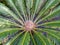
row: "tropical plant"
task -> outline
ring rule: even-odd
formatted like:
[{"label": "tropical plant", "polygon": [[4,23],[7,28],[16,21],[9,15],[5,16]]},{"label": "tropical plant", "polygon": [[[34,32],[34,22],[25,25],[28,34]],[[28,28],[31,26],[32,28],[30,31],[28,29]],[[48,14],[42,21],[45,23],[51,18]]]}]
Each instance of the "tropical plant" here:
[{"label": "tropical plant", "polygon": [[0,45],[60,45],[60,0],[6,0],[4,1],[8,4],[6,5],[2,3],[0,3]]}]

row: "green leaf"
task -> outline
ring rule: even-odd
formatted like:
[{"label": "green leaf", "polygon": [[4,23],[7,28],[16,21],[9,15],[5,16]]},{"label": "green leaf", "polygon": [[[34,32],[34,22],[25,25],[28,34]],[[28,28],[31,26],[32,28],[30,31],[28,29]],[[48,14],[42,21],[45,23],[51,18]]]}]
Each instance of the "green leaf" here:
[{"label": "green leaf", "polygon": [[60,7],[59,5],[56,9],[55,7],[55,10],[51,12],[48,16],[44,17],[44,20],[50,18],[54,17],[55,15],[60,14],[59,11],[60,13]]},{"label": "green leaf", "polygon": [[38,22],[45,20],[46,20],[55,16],[58,14],[60,14],[59,11],[60,13],[60,6],[58,6],[55,10],[51,12],[46,16],[39,21]]},{"label": "green leaf", "polygon": [[26,6],[27,15],[28,19],[32,19],[29,17],[33,16],[31,14],[31,10],[30,9],[32,8],[33,4],[33,0],[25,0]]},{"label": "green leaf", "polygon": [[31,32],[30,33],[31,41],[32,45],[37,45],[35,40],[34,39],[34,38]]},{"label": "green leaf", "polygon": [[[54,42],[54,44],[56,44],[56,45],[60,45],[60,39],[58,39],[50,35],[50,34],[48,34],[48,38],[50,38],[50,40],[52,40]],[[54,32],[56,36],[59,36],[60,37],[60,35],[58,35],[57,33],[59,32],[56,31],[56,32],[54,31]],[[53,31],[50,32],[53,33]],[[56,34],[57,34],[57,35]]]},{"label": "green leaf", "polygon": [[19,11],[14,3],[14,1],[12,0],[4,0],[7,2],[7,6],[8,4],[11,9],[12,7],[13,12],[14,12],[24,21]]},{"label": "green leaf", "polygon": [[33,1],[33,5],[31,9],[31,15],[33,15],[35,10],[36,0],[31,0]]},{"label": "green leaf", "polygon": [[33,0],[26,0],[26,4],[27,8],[31,9],[33,5]]},{"label": "green leaf", "polygon": [[[46,4],[40,12],[40,14],[38,15],[36,20],[35,23],[36,21],[38,22],[40,21],[37,21],[40,17],[44,15],[46,11],[47,13],[48,11],[48,10],[52,9],[58,4],[60,3],[56,0],[48,0]],[[43,19],[42,17],[41,21]]]},{"label": "green leaf", "polygon": [[59,45],[59,41],[55,38],[51,36],[48,36],[49,39],[50,37],[50,39],[54,44],[55,45]]},{"label": "green leaf", "polygon": [[40,11],[42,7],[45,3],[47,0],[36,0],[35,5],[35,7],[33,15],[32,14],[33,18],[34,18],[37,13],[40,12]]},{"label": "green leaf", "polygon": [[47,38],[49,43],[51,44],[49,45],[55,45],[51,40],[50,38]]},{"label": "green leaf", "polygon": [[34,44],[31,37],[30,38],[30,44],[28,45],[34,45]]},{"label": "green leaf", "polygon": [[[47,45],[49,45],[47,44],[52,45],[54,45],[48,41],[48,38],[43,35],[39,32],[34,31],[34,35],[36,35],[34,38],[36,37],[37,40],[38,37],[40,41],[39,41],[35,40],[38,42],[37,45],[44,45],[42,44]],[[40,42],[41,44],[38,43]]]},{"label": "green leaf", "polygon": [[[12,37],[10,40],[6,39],[9,40],[7,42],[2,44],[3,45],[60,45],[60,34],[59,36],[60,32],[60,31],[55,30],[57,26],[58,27],[59,27],[60,30],[60,20],[53,21],[49,22],[46,22],[42,24],[39,24],[39,22],[43,22],[48,20],[51,21],[48,19],[51,19],[57,16],[60,16],[59,13],[60,15],[60,5],[58,5],[60,2],[59,0],[5,0],[7,4],[7,6],[3,5],[5,4],[0,3],[0,43],[5,39],[3,38],[7,38],[6,37],[9,38],[8,35],[11,34],[12,36],[10,37]],[[36,29],[38,30],[37,31],[33,30],[30,31],[32,32],[25,31],[24,26],[25,22],[26,21],[30,20],[31,18],[31,22],[32,21],[37,24],[37,27],[39,26],[43,26],[45,28],[40,28],[40,27]],[[47,36],[44,35],[43,32],[47,32],[46,33]],[[55,29],[54,29],[50,27],[55,27]],[[9,17],[9,19],[6,18]],[[18,29],[17,26],[19,27],[19,28]],[[23,28],[21,28],[20,27],[24,27]],[[10,18],[11,16],[11,20]],[[18,32],[20,33],[17,33]]]},{"label": "green leaf", "polygon": [[15,22],[8,20],[10,19],[0,18],[0,29],[4,27],[8,27],[15,26],[21,27],[21,25],[20,25]]},{"label": "green leaf", "polygon": [[[58,32],[54,30],[46,29],[38,29],[40,30],[47,33],[49,37],[50,36],[53,37],[54,40],[58,42],[59,45],[60,43],[60,36],[57,34]],[[56,42],[55,41],[55,43],[56,43]]]},{"label": "green leaf", "polygon": [[19,28],[3,28],[5,29],[0,29],[0,42],[7,36],[10,34],[12,34],[21,29]]},{"label": "green leaf", "polygon": [[44,5],[44,1],[47,1],[45,0],[36,0],[35,11],[35,13],[39,11],[37,10],[40,10],[42,5]]},{"label": "green leaf", "polygon": [[25,21],[26,19],[26,9],[24,0],[16,0],[15,3],[15,4],[17,8],[21,14],[23,16],[24,16]]},{"label": "green leaf", "polygon": [[0,18],[0,29],[7,28],[13,26],[20,26],[18,25],[17,24],[10,21],[6,19],[2,18]]},{"label": "green leaf", "polygon": [[39,25],[40,26],[44,26],[55,27],[60,27],[60,20],[56,20],[58,21],[47,22]]},{"label": "green leaf", "polygon": [[[11,44],[16,45],[17,44],[19,40],[22,36],[22,35],[24,32],[24,31],[20,33],[13,38],[5,44],[8,45],[13,45]],[[17,41],[17,42],[16,43],[16,41]]]},{"label": "green leaf", "polygon": [[29,45],[30,40],[30,36],[28,32],[26,32],[19,42],[18,45]]},{"label": "green leaf", "polygon": [[[19,34],[15,37],[13,38],[15,39],[11,40],[10,44],[9,42],[7,43],[10,45],[17,45],[15,44],[20,45],[29,45],[30,37],[29,33],[27,31],[24,35],[22,34],[21,36],[21,33]],[[17,42],[16,43],[16,41],[17,41]]]},{"label": "green leaf", "polygon": [[16,14],[13,13],[9,8],[4,5],[5,4],[0,3],[0,14],[4,14],[3,15],[11,17],[11,16],[16,20],[22,24],[24,23],[20,20],[19,19]]}]

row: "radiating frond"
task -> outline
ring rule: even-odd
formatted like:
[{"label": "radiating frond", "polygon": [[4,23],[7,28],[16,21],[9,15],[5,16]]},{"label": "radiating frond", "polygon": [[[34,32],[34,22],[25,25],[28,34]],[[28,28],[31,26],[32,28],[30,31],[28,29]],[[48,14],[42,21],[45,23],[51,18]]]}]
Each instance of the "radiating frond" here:
[{"label": "radiating frond", "polygon": [[5,3],[1,3],[0,1],[0,45],[60,45],[60,0],[5,0]]}]

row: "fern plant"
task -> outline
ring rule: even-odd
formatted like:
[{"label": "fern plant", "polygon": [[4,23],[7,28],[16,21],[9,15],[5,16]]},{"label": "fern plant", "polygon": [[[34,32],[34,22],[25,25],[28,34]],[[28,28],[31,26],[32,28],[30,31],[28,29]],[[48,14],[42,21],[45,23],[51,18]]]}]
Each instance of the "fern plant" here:
[{"label": "fern plant", "polygon": [[6,5],[2,3],[0,3],[0,45],[60,45],[60,0],[5,0],[5,1],[7,5]]}]

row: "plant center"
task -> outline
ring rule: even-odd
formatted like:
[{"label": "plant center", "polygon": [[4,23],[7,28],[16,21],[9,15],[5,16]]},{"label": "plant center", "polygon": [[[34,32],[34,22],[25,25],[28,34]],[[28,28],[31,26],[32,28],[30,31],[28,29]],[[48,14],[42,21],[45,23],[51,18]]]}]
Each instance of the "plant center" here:
[{"label": "plant center", "polygon": [[31,21],[26,21],[24,24],[25,30],[30,31],[34,29],[36,25]]}]

